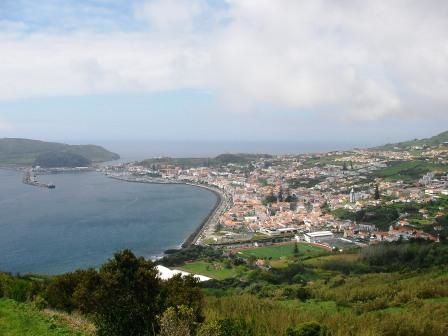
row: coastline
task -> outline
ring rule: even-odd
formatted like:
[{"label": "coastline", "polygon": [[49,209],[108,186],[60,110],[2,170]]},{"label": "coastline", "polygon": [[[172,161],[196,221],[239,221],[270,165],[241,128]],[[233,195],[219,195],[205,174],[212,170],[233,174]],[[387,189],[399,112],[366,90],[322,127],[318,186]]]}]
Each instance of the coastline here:
[{"label": "coastline", "polygon": [[215,187],[191,182],[181,181],[171,181],[155,180],[151,181],[147,180],[138,180],[114,176],[109,175],[105,175],[106,177],[125,182],[152,184],[182,184],[205,189],[214,193],[217,198],[215,204],[209,213],[201,222],[197,228],[178,246],[183,249],[190,247],[193,245],[200,244],[203,235],[206,231],[215,229],[218,223],[219,216],[225,209],[228,203],[228,198],[222,191]]},{"label": "coastline", "polygon": [[184,184],[206,189],[212,192],[216,195],[217,199],[214,206],[207,216],[205,217],[195,231],[188,236],[181,245],[181,248],[187,248],[200,242],[201,237],[207,229],[214,229],[218,223],[220,213],[224,210],[225,203],[225,196],[221,192],[216,189],[200,185],[188,183]]}]

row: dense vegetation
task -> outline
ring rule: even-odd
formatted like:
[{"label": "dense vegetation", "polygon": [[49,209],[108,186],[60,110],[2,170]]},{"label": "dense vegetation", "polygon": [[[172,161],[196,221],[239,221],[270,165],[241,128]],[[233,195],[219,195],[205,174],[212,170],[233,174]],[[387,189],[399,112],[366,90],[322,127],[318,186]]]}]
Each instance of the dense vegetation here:
[{"label": "dense vegetation", "polygon": [[412,227],[423,230],[434,235],[438,235],[443,240],[448,238],[448,216],[440,210],[448,208],[448,196],[441,196],[436,200],[432,200],[428,202],[420,203],[415,202],[403,203],[394,203],[378,206],[370,206],[355,212],[341,208],[337,209],[332,212],[336,217],[343,220],[347,219],[361,223],[373,224],[380,230],[387,231],[390,225],[395,225],[398,219],[407,220]]},{"label": "dense vegetation", "polygon": [[241,318],[249,325],[255,335],[294,335],[293,328],[298,335],[308,335],[299,333],[308,327],[315,332],[309,335],[444,335],[448,332],[448,326],[445,321],[448,316],[448,246],[444,244],[436,244],[420,241],[406,243],[382,244],[363,249],[359,253],[349,254],[334,254],[307,259],[302,262],[292,260],[286,268],[253,271],[252,275],[242,282],[230,281],[212,282],[208,284],[205,309],[206,319]]},{"label": "dense vegetation", "polygon": [[429,172],[439,172],[443,173],[448,171],[448,166],[434,163],[423,160],[415,160],[413,161],[394,161],[389,163],[387,167],[377,171],[373,174],[378,177],[384,178],[390,180],[402,180],[406,182],[415,182],[419,180],[423,175]]},{"label": "dense vegetation", "polygon": [[[344,254],[327,252],[307,244],[294,244],[247,250],[234,254],[205,247],[195,247],[170,253],[161,263],[168,264],[182,264],[201,263],[211,265],[220,263],[230,270],[238,270],[219,280],[213,280],[200,284],[191,277],[176,277],[168,281],[158,280],[153,262],[135,257],[129,250],[118,253],[98,270],[82,270],[50,278],[32,276],[14,277],[4,274],[0,276],[0,296],[22,302],[34,302],[35,307],[48,307],[67,312],[78,311],[97,325],[97,335],[129,335],[212,336],[249,335],[253,336],[322,335],[446,335],[448,331],[448,244],[417,241],[385,243]],[[270,262],[261,266],[254,261],[261,259]],[[0,312],[2,302],[11,302],[0,298]]]},{"label": "dense vegetation", "polygon": [[62,152],[79,155],[93,162],[103,162],[118,159],[119,155],[106,150],[102,147],[93,145],[72,145],[34,140],[10,138],[0,139],[0,164],[32,165],[39,155],[50,152]]},{"label": "dense vegetation", "polygon": [[91,161],[84,157],[78,154],[71,153],[65,152],[49,152],[47,153],[43,153],[38,156],[34,162],[33,166],[39,166],[45,168],[70,167],[68,168],[81,167],[87,167],[91,165]]},{"label": "dense vegetation", "polygon": [[347,220],[347,219],[355,221],[359,223],[366,223],[374,225],[380,230],[384,231],[388,231],[390,225],[395,224],[400,215],[398,210],[395,206],[387,206],[375,207],[371,206],[356,212],[352,212],[346,209],[337,209],[333,212],[336,217],[343,220]]}]

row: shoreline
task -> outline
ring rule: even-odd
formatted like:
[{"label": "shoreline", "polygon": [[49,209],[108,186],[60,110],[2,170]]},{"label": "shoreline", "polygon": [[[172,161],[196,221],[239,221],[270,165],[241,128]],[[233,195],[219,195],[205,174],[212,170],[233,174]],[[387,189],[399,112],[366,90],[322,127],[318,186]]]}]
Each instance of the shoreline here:
[{"label": "shoreline", "polygon": [[[217,199],[213,207],[204,219],[200,222],[199,226],[182,241],[178,246],[179,249],[187,248],[200,242],[203,234],[208,230],[215,229],[218,223],[219,215],[223,212],[227,205],[229,200],[228,196],[226,196],[224,192],[215,187],[197,183],[185,181],[163,180],[161,179],[150,181],[139,180],[116,176],[109,175],[102,173],[105,177],[125,182],[152,184],[178,184],[187,185],[208,190],[214,194],[217,198]],[[0,169],[5,170],[21,172],[27,168],[20,166],[14,166],[10,165],[6,166],[2,165]],[[45,174],[58,173],[73,173],[74,171],[66,170],[67,171],[47,172]],[[77,172],[93,172],[93,169],[82,171],[76,171]],[[162,250],[161,257],[165,254]]]},{"label": "shoreline", "polygon": [[226,198],[221,192],[213,188],[189,183],[184,184],[206,189],[212,192],[216,195],[217,199],[212,209],[206,217],[202,221],[196,230],[187,237],[181,245],[181,248],[187,248],[193,245],[197,244],[204,232],[208,229],[214,229],[218,223],[217,223],[220,214],[224,209],[225,202]]},{"label": "shoreline", "polygon": [[215,187],[191,182],[177,181],[150,181],[136,180],[130,179],[114,176],[109,175],[105,175],[106,177],[117,180],[125,182],[137,183],[152,184],[178,184],[187,185],[199,188],[205,189],[215,194],[217,199],[213,207],[205,218],[201,222],[197,228],[190,234],[188,236],[179,246],[180,249],[184,249],[192,246],[198,244],[201,240],[202,236],[204,232],[210,229],[214,229],[218,223],[217,223],[219,216],[224,210],[226,206],[228,199],[221,190]]}]

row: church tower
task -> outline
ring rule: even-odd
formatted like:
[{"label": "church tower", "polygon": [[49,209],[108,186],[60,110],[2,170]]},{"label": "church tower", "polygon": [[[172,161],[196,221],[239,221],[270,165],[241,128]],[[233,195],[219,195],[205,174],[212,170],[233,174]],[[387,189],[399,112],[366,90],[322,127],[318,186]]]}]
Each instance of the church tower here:
[{"label": "church tower", "polygon": [[350,203],[355,203],[356,201],[356,197],[355,193],[354,188],[352,188],[350,194]]}]

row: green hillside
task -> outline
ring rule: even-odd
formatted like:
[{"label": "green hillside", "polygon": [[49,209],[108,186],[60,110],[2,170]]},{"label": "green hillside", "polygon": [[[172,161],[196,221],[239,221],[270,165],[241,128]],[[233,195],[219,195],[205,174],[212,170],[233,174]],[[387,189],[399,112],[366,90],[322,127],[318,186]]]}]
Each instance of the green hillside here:
[{"label": "green hillside", "polygon": [[147,159],[141,162],[142,165],[149,167],[155,166],[156,167],[166,165],[172,165],[184,167],[201,167],[218,166],[230,164],[242,165],[246,165],[252,161],[262,158],[271,158],[271,155],[263,154],[247,154],[242,153],[238,154],[221,154],[213,158],[173,158],[169,157],[155,158]]},{"label": "green hillside", "polygon": [[33,165],[38,166],[45,168],[68,167],[86,167],[91,165],[91,161],[81,155],[73,153],[65,152],[50,152],[46,153],[43,153],[38,156],[35,161]]},{"label": "green hillside", "polygon": [[[349,335],[372,336],[412,335],[419,336],[443,336],[448,334],[448,246],[445,242],[436,243],[415,240],[408,242],[382,243],[362,249],[347,250],[343,253],[328,251],[300,242],[294,252],[295,245],[244,250],[234,255],[208,247],[196,246],[171,253],[157,262],[167,265],[177,264],[176,268],[209,272],[215,279],[200,284],[191,277],[177,277],[164,281],[158,278],[154,263],[138,257],[128,250],[118,252],[99,269],[82,270],[51,277],[40,277],[36,275],[16,276],[0,273],[0,335],[46,335],[133,336],[137,335],[166,336],[295,336],[299,335],[320,336],[344,336]],[[255,255],[263,259],[266,267],[257,267]]]},{"label": "green hillside", "polygon": [[0,164],[23,165],[32,165],[39,156],[43,154],[55,152],[62,153],[61,152],[79,155],[92,162],[103,162],[118,159],[119,155],[115,153],[111,152],[100,146],[92,145],[69,145],[60,143],[40,141],[36,140],[13,138],[4,138],[0,140]]},{"label": "green hillside", "polygon": [[392,150],[397,148],[404,149],[411,147],[418,146],[420,147],[425,145],[430,146],[435,146],[443,144],[448,142],[448,131],[444,132],[430,138],[421,139],[417,139],[391,144],[387,144],[383,146],[376,147],[373,149],[388,150]]},{"label": "green hillside", "polygon": [[86,336],[89,334],[79,330],[74,330],[66,325],[64,321],[56,316],[52,316],[36,309],[30,304],[19,303],[12,300],[4,299],[0,299],[0,335],[3,336]]}]

